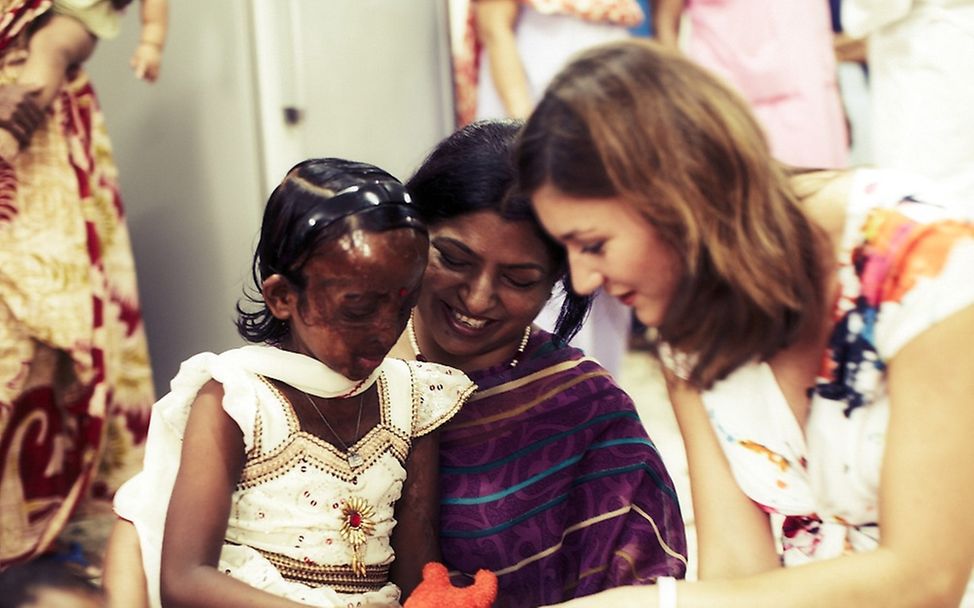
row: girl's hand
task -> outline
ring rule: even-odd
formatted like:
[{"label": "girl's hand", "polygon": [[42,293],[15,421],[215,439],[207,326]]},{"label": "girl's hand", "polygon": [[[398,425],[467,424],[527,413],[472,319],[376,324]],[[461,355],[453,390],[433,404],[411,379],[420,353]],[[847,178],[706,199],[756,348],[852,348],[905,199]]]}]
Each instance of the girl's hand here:
[{"label": "girl's hand", "polygon": [[158,44],[142,41],[136,49],[130,61],[130,64],[137,78],[150,82],[156,82],[161,68],[162,50]]}]

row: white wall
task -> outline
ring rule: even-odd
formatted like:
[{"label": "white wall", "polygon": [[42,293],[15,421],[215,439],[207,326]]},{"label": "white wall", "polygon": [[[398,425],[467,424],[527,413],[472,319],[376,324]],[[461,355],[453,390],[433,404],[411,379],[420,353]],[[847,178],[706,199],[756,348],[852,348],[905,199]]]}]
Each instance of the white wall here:
[{"label": "white wall", "polygon": [[157,390],[164,393],[181,360],[201,350],[219,350],[239,344],[232,321],[233,306],[239,294],[261,209],[259,174],[260,166],[255,129],[256,108],[253,100],[246,5],[236,0],[172,0],[170,14],[170,33],[160,81],[152,86],[135,79],[127,63],[138,39],[137,1],[128,12],[120,39],[101,42],[88,66],[104,110],[119,167],[121,188],[128,215]]},{"label": "white wall", "polygon": [[[447,5],[446,0],[250,0],[253,7],[257,76],[261,102],[260,124],[267,183],[276,183],[287,169],[307,157],[336,156],[371,162],[404,179],[414,170],[428,150],[452,129],[453,119]],[[301,120],[296,126],[284,124],[282,108],[290,105],[300,110]]]},{"label": "white wall", "polygon": [[[431,29],[429,20],[442,14],[437,0],[170,0],[170,33],[159,83],[150,86],[133,78],[127,61],[138,40],[138,2],[131,4],[120,39],[101,42],[88,66],[101,100],[113,142],[132,237],[157,392],[164,393],[181,360],[203,350],[219,351],[242,343],[233,326],[234,308],[249,270],[264,200],[281,172],[298,156],[335,155],[373,162],[403,177],[419,162],[428,148],[450,130],[448,58],[437,26]],[[306,95],[307,121],[296,133],[267,123],[265,116],[281,116],[273,95],[256,94],[269,81],[257,79],[257,53],[252,32],[261,26],[258,3],[278,6],[305,4],[304,13],[328,21],[319,25],[306,19],[300,23],[304,44],[299,67],[313,83],[327,83],[332,93]],[[364,91],[374,84],[389,94],[357,102],[347,91]],[[284,145],[265,140],[284,132]],[[416,78],[403,78],[411,69]],[[361,74],[357,82],[347,74]]]}]

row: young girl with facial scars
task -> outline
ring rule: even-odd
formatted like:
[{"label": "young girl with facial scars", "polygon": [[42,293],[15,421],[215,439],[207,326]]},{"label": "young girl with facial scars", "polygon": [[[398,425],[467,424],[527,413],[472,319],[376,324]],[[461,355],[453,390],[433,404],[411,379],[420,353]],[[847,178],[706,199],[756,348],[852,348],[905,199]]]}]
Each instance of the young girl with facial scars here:
[{"label": "young girl with facial scars", "polygon": [[773,160],[763,135],[743,100],[702,69],[649,41],[605,45],[577,56],[553,81],[523,130],[517,154],[518,179],[546,230],[567,248],[573,288],[584,295],[600,287],[634,309],[640,321],[656,330],[673,406],[686,444],[699,548],[699,582],[661,578],[656,588],[623,587],[567,603],[571,606],[662,607],[974,606],[974,518],[974,444],[969,437],[974,424],[974,352],[969,343],[974,331],[974,226],[920,195],[908,175],[884,170],[820,171],[784,167]]},{"label": "young girl with facial scars", "polygon": [[[428,254],[428,234],[403,186],[393,177],[370,165],[337,159],[315,159],[296,164],[269,198],[254,259],[255,311],[238,306],[238,329],[253,344],[219,354],[204,353],[184,361],[169,393],[154,406],[144,470],[120,489],[114,502],[119,517],[135,523],[152,606],[393,606],[419,582],[423,564],[437,560],[437,428],[456,412],[473,386],[461,372],[441,366],[385,358],[405,327],[418,293]],[[121,605],[113,589],[118,557],[109,556],[105,579],[112,605]]]}]

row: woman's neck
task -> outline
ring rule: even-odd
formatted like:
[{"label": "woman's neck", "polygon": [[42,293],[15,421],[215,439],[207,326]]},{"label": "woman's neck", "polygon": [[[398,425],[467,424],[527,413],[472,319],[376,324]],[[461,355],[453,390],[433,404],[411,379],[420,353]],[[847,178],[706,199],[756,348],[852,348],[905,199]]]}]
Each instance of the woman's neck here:
[{"label": "woman's neck", "polygon": [[465,373],[470,373],[489,368],[504,365],[516,367],[523,359],[531,331],[530,326],[526,327],[518,343],[506,344],[493,350],[482,353],[475,353],[469,356],[458,356],[444,351],[427,332],[428,327],[415,309],[406,330],[393,349],[391,355],[399,358],[420,359],[453,367]]}]

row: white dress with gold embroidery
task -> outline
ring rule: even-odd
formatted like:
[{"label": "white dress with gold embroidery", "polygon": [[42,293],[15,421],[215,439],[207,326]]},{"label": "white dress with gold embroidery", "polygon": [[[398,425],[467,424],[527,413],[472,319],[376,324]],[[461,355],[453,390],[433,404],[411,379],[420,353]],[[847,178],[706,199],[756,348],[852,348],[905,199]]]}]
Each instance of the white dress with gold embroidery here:
[{"label": "white dress with gold embroidery", "polygon": [[[393,512],[406,475],[404,466],[412,440],[434,430],[455,414],[474,387],[462,372],[437,364],[387,359],[373,376],[354,390],[365,390],[374,379],[379,392],[381,420],[352,447],[365,462],[353,471],[341,450],[302,430],[288,400],[266,378],[271,377],[311,393],[326,396],[329,389],[316,386],[323,365],[310,358],[264,346],[248,346],[218,355],[203,353],[185,361],[172,382],[172,390],[153,407],[144,471],[120,488],[115,500],[116,513],[134,523],[139,533],[152,606],[159,606],[159,566],[165,514],[178,467],[182,435],[192,402],[202,385],[212,378],[224,384],[224,408],[243,433],[248,458],[234,495],[219,568],[227,574],[265,591],[315,606],[396,606],[400,590],[387,578],[394,556],[389,540],[395,523]],[[352,569],[359,558],[364,568]]]}]

